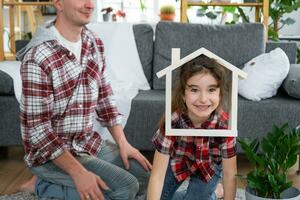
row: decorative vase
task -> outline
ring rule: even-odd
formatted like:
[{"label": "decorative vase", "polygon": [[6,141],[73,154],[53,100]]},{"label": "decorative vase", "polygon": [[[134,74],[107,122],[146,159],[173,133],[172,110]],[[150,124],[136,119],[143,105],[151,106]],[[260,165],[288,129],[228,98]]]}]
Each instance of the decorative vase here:
[{"label": "decorative vase", "polygon": [[252,190],[247,186],[245,190],[245,192],[246,200],[300,200],[300,192],[297,188],[293,187],[291,187],[285,190],[282,194],[283,198],[281,199],[274,199],[259,197],[253,194]]},{"label": "decorative vase", "polygon": [[160,16],[160,20],[165,21],[174,21],[175,15],[176,14],[163,14],[163,13],[158,16]]}]

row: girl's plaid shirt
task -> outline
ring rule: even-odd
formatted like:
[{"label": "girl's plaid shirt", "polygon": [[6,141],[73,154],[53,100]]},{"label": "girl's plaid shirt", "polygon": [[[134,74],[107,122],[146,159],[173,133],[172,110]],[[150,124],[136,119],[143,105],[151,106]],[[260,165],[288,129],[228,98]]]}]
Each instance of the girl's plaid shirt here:
[{"label": "girl's plaid shirt", "polygon": [[[204,181],[208,183],[215,173],[214,169],[214,165],[218,165],[221,164],[222,158],[230,158],[236,155],[236,139],[233,137],[204,137],[182,136],[166,136],[163,127],[157,131],[152,140],[155,147],[161,153],[170,155],[170,164],[175,177],[178,181],[182,181],[192,175],[197,175]],[[214,112],[207,121],[202,124],[200,128],[203,129],[227,129],[228,114],[221,110],[218,112]],[[174,112],[172,115],[172,128],[185,129],[192,129],[194,127],[187,115],[179,112]]]},{"label": "girl's plaid shirt", "polygon": [[121,123],[121,117],[116,108],[115,102],[112,98],[112,90],[105,69],[104,51],[102,41],[84,27],[81,34],[82,42],[81,59],[79,62],[72,53],[61,45],[55,40],[46,41],[33,48],[26,54],[21,66],[22,88],[22,95],[20,109],[21,127],[23,142],[25,149],[25,162],[30,167],[40,165],[61,155],[64,150],[69,150],[74,156],[79,152],[84,152],[94,155],[99,152],[102,140],[99,134],[93,131],[93,121],[96,110],[97,118],[103,126],[112,126]]}]

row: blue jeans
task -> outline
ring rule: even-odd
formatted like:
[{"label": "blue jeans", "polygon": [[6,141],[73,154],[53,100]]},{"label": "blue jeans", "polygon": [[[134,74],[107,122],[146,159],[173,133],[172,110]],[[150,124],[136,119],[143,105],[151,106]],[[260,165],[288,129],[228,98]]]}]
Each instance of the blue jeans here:
[{"label": "blue jeans", "polygon": [[175,177],[171,168],[170,162],[169,164],[166,173],[164,184],[161,196],[161,200],[213,200],[217,200],[216,196],[214,192],[216,188],[217,184],[220,179],[222,175],[222,170],[221,166],[215,165],[215,169],[216,173],[215,174],[209,182],[205,182],[200,179],[199,177],[194,175],[190,177],[189,185],[188,185],[187,189],[186,189],[182,191],[177,191],[177,190],[183,182],[178,182]]},{"label": "blue jeans", "polygon": [[[88,170],[101,177],[103,181],[107,184],[110,190],[106,191],[102,191],[106,200],[131,200],[135,198],[137,194],[145,193],[147,187],[149,175],[136,160],[130,160],[130,168],[128,171],[124,169],[124,166],[119,154],[119,148],[113,143],[108,141],[104,141],[100,152],[96,157],[85,154],[81,154],[75,158]],[[51,162],[45,164],[37,167],[31,168],[32,171],[38,178],[36,185],[36,193],[39,197],[60,199],[65,200],[80,200],[79,194],[76,190],[74,183],[71,177],[58,167]]]}]

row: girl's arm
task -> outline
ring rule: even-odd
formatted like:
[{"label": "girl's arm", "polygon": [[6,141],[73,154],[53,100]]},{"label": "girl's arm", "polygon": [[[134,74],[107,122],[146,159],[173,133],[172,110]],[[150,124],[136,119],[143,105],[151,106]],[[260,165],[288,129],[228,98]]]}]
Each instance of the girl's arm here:
[{"label": "girl's arm", "polygon": [[147,199],[150,200],[159,200],[161,196],[161,193],[163,188],[164,180],[165,176],[169,161],[169,155],[160,153],[156,150],[155,152],[152,169],[151,175],[149,181],[147,193]]},{"label": "girl's arm", "polygon": [[223,175],[224,193],[224,200],[231,200],[235,199],[236,191],[236,177],[237,171],[236,156],[229,158],[224,158],[222,159],[223,167]]}]

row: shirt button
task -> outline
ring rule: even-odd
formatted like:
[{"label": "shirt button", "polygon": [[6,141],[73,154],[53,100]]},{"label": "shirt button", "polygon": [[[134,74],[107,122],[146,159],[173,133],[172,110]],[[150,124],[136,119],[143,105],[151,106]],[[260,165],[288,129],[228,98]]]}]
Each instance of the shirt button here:
[{"label": "shirt button", "polygon": [[72,56],[72,52],[69,52],[69,56]]},{"label": "shirt button", "polygon": [[82,108],[84,106],[81,104],[79,104],[79,108]]}]

